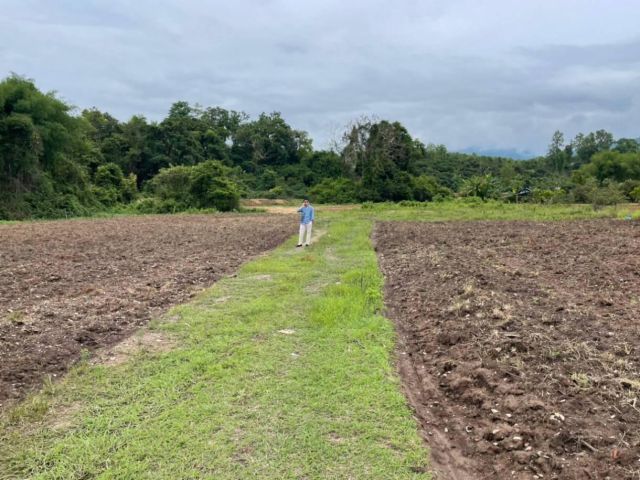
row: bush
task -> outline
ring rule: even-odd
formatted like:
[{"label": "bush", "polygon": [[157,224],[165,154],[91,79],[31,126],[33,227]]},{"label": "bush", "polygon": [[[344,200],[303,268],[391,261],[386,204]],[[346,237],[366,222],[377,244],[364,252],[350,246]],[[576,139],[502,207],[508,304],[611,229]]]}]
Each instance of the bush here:
[{"label": "bush", "polygon": [[606,185],[603,187],[596,190],[592,198],[592,204],[595,206],[600,206],[615,205],[619,203],[623,203],[625,201],[624,197],[622,193],[616,184],[611,183]]},{"label": "bush", "polygon": [[197,165],[191,168],[191,174],[189,191],[192,200],[191,204],[198,208],[215,208],[222,211],[229,211],[239,208],[240,194],[239,190],[235,182],[226,176],[230,173],[230,169],[218,161],[211,160]]},{"label": "bush", "polygon": [[156,197],[145,197],[137,200],[133,205],[134,210],[139,213],[146,214],[159,214],[176,213],[187,210],[187,206],[172,199],[167,199],[163,200]]},{"label": "bush", "polygon": [[[166,203],[155,206],[164,210],[175,208],[179,211],[191,208],[211,208],[223,211],[239,209],[240,189],[237,183],[230,178],[231,170],[218,161],[211,160],[194,166],[179,166],[162,169],[150,182],[150,191]],[[165,210],[158,213],[167,213]]]},{"label": "bush", "polygon": [[345,178],[332,179],[326,178],[323,181],[309,189],[308,194],[313,197],[315,202],[322,203],[334,203],[338,204],[355,203],[357,200],[357,189],[354,182]]},{"label": "bush", "polygon": [[132,202],[136,198],[138,194],[137,183],[137,176],[132,173],[123,179],[122,192],[122,200],[127,203]]},{"label": "bush", "polygon": [[532,199],[534,202],[547,204],[552,203],[560,203],[564,201],[566,202],[568,199],[565,191],[561,189],[537,189],[533,191]]},{"label": "bush", "polygon": [[106,187],[94,186],[92,189],[93,193],[96,198],[98,202],[104,206],[109,207],[113,206],[121,202],[122,197],[120,192],[114,187]]},{"label": "bush", "polygon": [[462,196],[469,197],[477,197],[483,200],[486,200],[490,198],[495,198],[498,191],[496,178],[489,174],[481,176],[474,176],[465,180],[461,186],[459,192]]},{"label": "bush", "polygon": [[122,187],[124,176],[122,170],[119,165],[112,163],[107,163],[98,167],[94,175],[94,184],[99,187],[108,188],[114,187],[119,191]]},{"label": "bush", "polygon": [[637,187],[629,193],[630,198],[634,201],[636,202],[640,202],[640,186]]},{"label": "bush", "polygon": [[161,169],[158,174],[151,179],[149,183],[149,189],[153,194],[163,200],[170,199],[187,204],[190,200],[189,195],[189,190],[191,179],[191,167],[185,166],[176,166]]},{"label": "bush", "polygon": [[620,190],[625,197],[627,199],[631,201],[637,201],[637,199],[633,197],[633,192],[637,190],[640,191],[640,180],[626,180],[620,184]]},{"label": "bush", "polygon": [[267,191],[265,195],[266,198],[272,199],[283,198],[285,194],[284,188],[281,186],[275,186]]},{"label": "bush", "polygon": [[596,180],[592,177],[589,177],[581,183],[574,186],[571,192],[571,200],[575,203],[591,203],[594,194],[598,187]]},{"label": "bush", "polygon": [[426,175],[421,175],[417,177],[413,177],[411,182],[413,197],[416,200],[420,202],[431,201],[437,196],[441,199],[450,197],[452,192],[447,188],[443,186],[433,177]]},{"label": "bush", "polygon": [[94,184],[92,191],[97,200],[104,206],[111,207],[123,202],[129,203],[134,200],[137,195],[137,178],[135,174],[131,174],[125,178],[120,166],[114,163],[107,163],[98,167],[94,175]]}]

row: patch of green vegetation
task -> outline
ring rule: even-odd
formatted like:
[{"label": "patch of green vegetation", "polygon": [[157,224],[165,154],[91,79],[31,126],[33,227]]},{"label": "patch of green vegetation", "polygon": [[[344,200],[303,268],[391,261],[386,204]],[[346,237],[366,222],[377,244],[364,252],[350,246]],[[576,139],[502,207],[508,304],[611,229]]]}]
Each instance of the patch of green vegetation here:
[{"label": "patch of green vegetation", "polygon": [[444,221],[505,220],[523,220],[544,221],[598,218],[615,218],[619,212],[615,207],[610,207],[595,209],[590,205],[562,204],[545,205],[528,203],[515,204],[489,200],[485,202],[475,198],[438,202],[427,202],[417,205],[413,203],[406,206],[394,203],[364,203],[362,211],[368,213],[370,217],[380,220],[396,220],[400,221],[415,220]]},{"label": "patch of green vegetation", "polygon": [[175,308],[162,320],[154,321],[150,328],[170,332],[180,346],[167,353],[140,352],[129,362],[116,367],[82,365],[71,372],[44,400],[59,405],[82,405],[66,428],[48,429],[55,408],[42,415],[22,416],[20,422],[4,420],[0,437],[0,478],[65,479],[96,478],[138,479],[339,478],[423,479],[428,457],[400,388],[390,357],[394,344],[393,326],[382,315],[382,280],[369,239],[371,222],[341,213],[325,216],[316,227],[318,242],[308,249],[295,249],[293,238],[270,255],[245,265],[236,277],[226,278],[188,304]]},{"label": "patch of green vegetation", "polygon": [[20,310],[16,310],[9,313],[2,318],[0,318],[0,324],[5,323],[17,323],[22,321],[25,317],[25,316],[24,312]]},{"label": "patch of green vegetation", "polygon": [[[307,249],[295,249],[294,238],[268,256],[245,265],[236,277],[226,278],[188,304],[177,307],[150,327],[177,337],[179,346],[168,352],[141,352],[120,366],[94,366],[85,358],[63,381],[49,384],[42,391],[4,414],[0,422],[0,478],[61,479],[100,478],[134,479],[239,478],[426,478],[427,455],[399,385],[391,359],[395,339],[391,323],[382,316],[382,280],[369,239],[372,220],[552,220],[590,218],[615,215],[614,210],[595,210],[589,206],[521,205],[466,200],[415,205],[367,204],[361,209],[330,212],[318,208],[317,243]],[[589,379],[577,373],[571,378],[582,388],[588,387]]]},{"label": "patch of green vegetation", "polygon": [[583,389],[586,389],[590,387],[591,383],[591,381],[587,374],[579,372],[575,372],[570,375],[570,379],[579,387]]}]

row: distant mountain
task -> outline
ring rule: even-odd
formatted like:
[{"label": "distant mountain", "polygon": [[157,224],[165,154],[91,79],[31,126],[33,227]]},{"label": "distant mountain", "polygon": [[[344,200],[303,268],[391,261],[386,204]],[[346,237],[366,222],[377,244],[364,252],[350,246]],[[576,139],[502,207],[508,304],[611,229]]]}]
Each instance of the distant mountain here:
[{"label": "distant mountain", "polygon": [[507,149],[483,149],[475,147],[469,147],[460,151],[463,153],[480,155],[484,156],[488,156],[509,158],[517,160],[525,160],[533,158],[537,156],[536,154],[527,150]]}]

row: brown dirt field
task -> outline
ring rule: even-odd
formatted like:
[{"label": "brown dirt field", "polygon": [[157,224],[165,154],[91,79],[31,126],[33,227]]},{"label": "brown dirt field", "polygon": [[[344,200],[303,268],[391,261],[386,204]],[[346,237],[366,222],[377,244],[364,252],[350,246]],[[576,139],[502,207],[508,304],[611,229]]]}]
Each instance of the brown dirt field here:
[{"label": "brown dirt field", "polygon": [[374,230],[374,242],[385,277],[387,310],[396,323],[399,338],[398,363],[406,394],[418,417],[423,435],[431,449],[433,466],[439,479],[639,479],[640,469],[640,223],[609,220],[552,223],[514,222],[408,223],[380,222]]},{"label": "brown dirt field", "polygon": [[[266,206],[261,208],[268,213],[272,214],[295,215],[300,207],[300,205],[296,206]],[[318,207],[314,206],[316,215],[316,217],[321,216],[322,212],[331,211],[341,211],[352,210],[360,207],[357,205],[332,205],[330,206],[322,206]]]},{"label": "brown dirt field", "polygon": [[25,223],[0,226],[0,383],[0,407],[12,399],[21,398],[30,389],[38,386],[45,375],[59,376],[77,359],[83,349],[93,350],[116,343],[173,305],[180,303],[224,276],[228,275],[249,259],[278,245],[297,231],[297,218],[280,216],[232,216],[187,215],[183,216],[155,216]]}]

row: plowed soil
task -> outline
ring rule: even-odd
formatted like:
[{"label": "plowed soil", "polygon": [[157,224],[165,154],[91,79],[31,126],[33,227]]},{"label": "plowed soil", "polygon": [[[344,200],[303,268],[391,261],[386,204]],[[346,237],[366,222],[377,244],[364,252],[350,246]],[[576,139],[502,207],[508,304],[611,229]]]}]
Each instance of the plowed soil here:
[{"label": "plowed soil", "polygon": [[399,334],[398,363],[406,391],[432,453],[432,462],[439,479],[640,479],[640,223],[609,220],[554,223],[507,222],[415,223],[384,222],[376,225],[374,240],[386,281],[386,302]]},{"label": "plowed soil", "polygon": [[219,216],[196,215],[134,217],[103,220],[79,220],[30,223],[0,226],[0,406],[8,400],[22,397],[28,389],[39,385],[45,375],[60,375],[77,359],[83,349],[91,350],[116,343],[172,305],[182,302],[198,291],[236,270],[243,262],[278,245],[297,231],[297,218],[280,216]]}]

